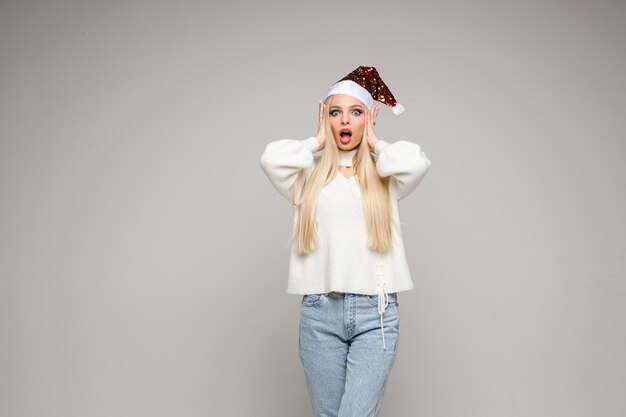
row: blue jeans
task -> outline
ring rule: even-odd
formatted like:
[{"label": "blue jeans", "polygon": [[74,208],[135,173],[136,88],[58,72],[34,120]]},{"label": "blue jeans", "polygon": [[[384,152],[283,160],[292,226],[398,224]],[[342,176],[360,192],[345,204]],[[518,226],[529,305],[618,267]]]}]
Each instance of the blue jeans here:
[{"label": "blue jeans", "polygon": [[304,295],[301,304],[301,316],[299,328],[299,352],[315,417],[376,417],[379,413],[387,380],[397,352],[399,331],[399,318],[397,293],[388,294],[388,304],[383,316],[386,349],[383,345],[377,296],[331,292],[332,293]]}]

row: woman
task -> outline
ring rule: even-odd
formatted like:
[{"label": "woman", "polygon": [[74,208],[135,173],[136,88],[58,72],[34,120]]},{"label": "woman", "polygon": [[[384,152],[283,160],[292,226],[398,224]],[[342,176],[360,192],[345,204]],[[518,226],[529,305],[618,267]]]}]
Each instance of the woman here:
[{"label": "woman", "polygon": [[375,68],[361,66],[330,87],[324,101],[319,102],[319,125],[317,135],[304,140],[282,139],[268,144],[260,160],[261,167],[273,185],[294,206],[294,232],[291,238],[291,251],[287,292],[302,295],[299,335],[299,350],[315,417],[377,417],[381,406],[386,382],[397,352],[399,329],[398,292],[413,288],[401,233],[397,202],[413,191],[427,172],[430,162],[418,144],[406,141],[386,142],[378,139],[374,130],[379,107],[374,100],[393,106],[394,114],[401,114],[403,109],[380,78]]}]

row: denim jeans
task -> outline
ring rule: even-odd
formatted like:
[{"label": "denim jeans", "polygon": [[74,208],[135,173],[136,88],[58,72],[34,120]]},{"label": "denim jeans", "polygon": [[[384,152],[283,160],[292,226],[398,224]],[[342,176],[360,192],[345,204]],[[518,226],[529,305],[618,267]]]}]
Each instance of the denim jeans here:
[{"label": "denim jeans", "polygon": [[324,294],[312,294],[303,296],[301,304],[301,315],[299,329],[299,353],[304,370],[313,412],[315,417],[375,417],[379,415],[386,383],[397,352],[399,331],[399,318],[397,293],[388,293],[388,305],[383,315],[386,350],[383,347],[380,318],[378,311],[378,296],[331,292]]}]

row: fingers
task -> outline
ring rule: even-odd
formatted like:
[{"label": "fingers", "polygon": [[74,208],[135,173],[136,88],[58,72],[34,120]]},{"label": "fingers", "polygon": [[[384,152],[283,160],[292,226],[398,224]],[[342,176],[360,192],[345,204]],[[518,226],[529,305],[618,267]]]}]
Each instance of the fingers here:
[{"label": "fingers", "polygon": [[377,115],[379,110],[380,106],[379,104],[375,104],[369,111],[369,125],[373,130],[373,126],[375,126],[376,122]]},{"label": "fingers", "polygon": [[317,135],[318,141],[320,142],[321,146],[324,146],[326,140],[325,129],[326,118],[325,111],[325,105],[324,101],[320,100],[319,103],[319,116],[318,120],[319,120]]},{"label": "fingers", "polygon": [[319,125],[321,125],[323,116],[323,103],[320,99],[319,104],[319,114],[318,119]]}]

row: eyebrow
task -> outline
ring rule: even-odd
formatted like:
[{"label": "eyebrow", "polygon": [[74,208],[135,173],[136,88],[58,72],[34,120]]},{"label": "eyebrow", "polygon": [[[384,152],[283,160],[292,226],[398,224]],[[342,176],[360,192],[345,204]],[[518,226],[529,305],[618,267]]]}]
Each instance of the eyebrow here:
[{"label": "eyebrow", "polygon": [[[350,108],[359,107],[357,108],[362,108],[362,106],[357,104],[358,105],[354,105],[350,106]],[[331,109],[335,109],[333,108],[341,109],[341,107],[334,105],[329,108]]]}]

